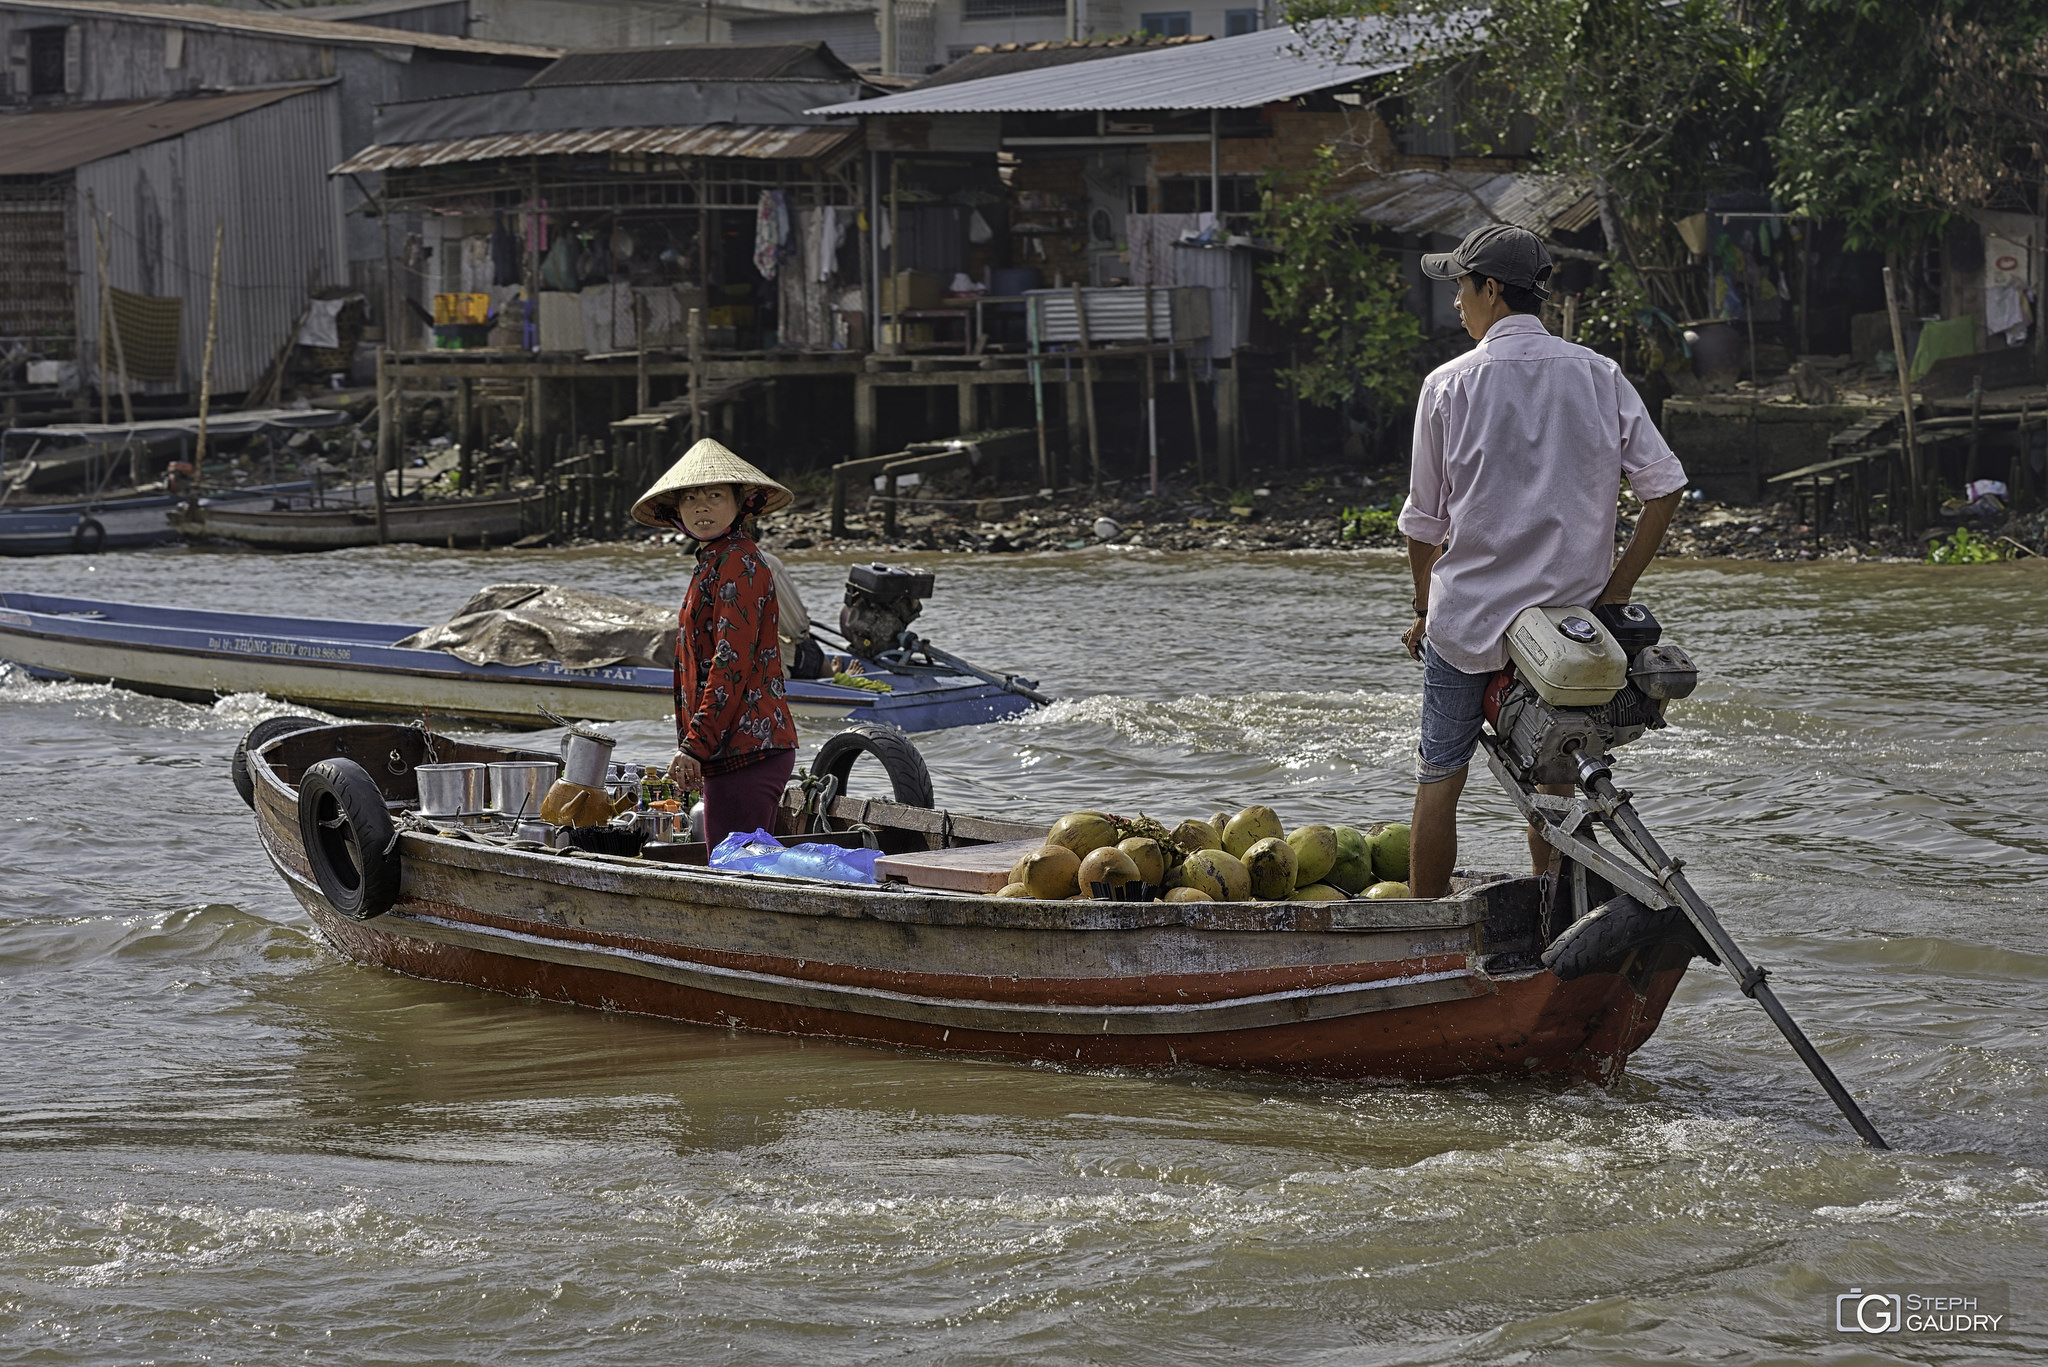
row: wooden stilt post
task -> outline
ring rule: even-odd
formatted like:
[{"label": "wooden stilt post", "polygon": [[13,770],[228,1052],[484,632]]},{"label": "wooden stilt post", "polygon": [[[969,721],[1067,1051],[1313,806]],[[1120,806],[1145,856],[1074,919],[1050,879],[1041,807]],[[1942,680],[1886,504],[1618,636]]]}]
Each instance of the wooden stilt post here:
[{"label": "wooden stilt post", "polygon": [[378,425],[375,466],[373,476],[373,498],[378,545],[386,544],[388,537],[386,506],[385,472],[388,468],[393,445],[392,432],[393,421],[388,360],[390,349],[388,343],[377,351],[376,394]]},{"label": "wooden stilt post", "polygon": [[1056,488],[1047,435],[1043,370],[1039,342],[1040,335],[1038,299],[1032,298],[1025,301],[1029,365],[1042,487]]},{"label": "wooden stilt post", "polygon": [[1903,522],[1906,533],[1910,536],[1919,532],[1923,517],[1923,482],[1922,459],[1917,440],[1915,404],[1911,390],[1903,324],[1893,269],[1887,265],[1883,272],[1903,414],[1903,447],[1908,475],[1907,514]]},{"label": "wooden stilt post", "polygon": [[1196,482],[1201,483],[1205,478],[1204,435],[1199,392],[1195,375],[1194,352],[1191,347],[1183,357],[1185,385],[1190,414],[1192,447]]},{"label": "wooden stilt post", "polygon": [[1099,494],[1102,484],[1102,457],[1094,389],[1096,371],[1091,332],[1087,315],[1086,297],[1077,281],[1070,289],[1076,314],[1077,326],[1083,354],[1082,371],[1082,388],[1090,461],[1090,476],[1091,490]]},{"label": "wooden stilt post", "polygon": [[868,374],[863,373],[855,376],[854,413],[855,435],[855,455],[857,459],[868,459],[876,454],[878,389]]},{"label": "wooden stilt post", "polygon": [[703,309],[691,308],[688,315],[687,328],[690,368],[689,379],[690,393],[691,439],[693,444],[707,435],[705,425],[704,382],[704,354],[706,339]]}]

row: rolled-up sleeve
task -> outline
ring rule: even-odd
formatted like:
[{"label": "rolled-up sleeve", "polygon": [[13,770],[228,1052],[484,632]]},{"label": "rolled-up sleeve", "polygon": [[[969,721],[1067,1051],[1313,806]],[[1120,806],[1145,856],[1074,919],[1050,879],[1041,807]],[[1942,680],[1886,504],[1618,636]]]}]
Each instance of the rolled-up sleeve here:
[{"label": "rolled-up sleeve", "polygon": [[1449,490],[1445,467],[1446,440],[1442,388],[1425,385],[1417,403],[1409,494],[1398,517],[1397,526],[1408,538],[1430,545],[1441,545],[1449,533],[1448,498]]},{"label": "rolled-up sleeve", "polygon": [[1683,490],[1688,482],[1688,477],[1679,460],[1652,421],[1638,391],[1617,368],[1614,375],[1622,469],[1631,489],[1639,500],[1646,502]]}]

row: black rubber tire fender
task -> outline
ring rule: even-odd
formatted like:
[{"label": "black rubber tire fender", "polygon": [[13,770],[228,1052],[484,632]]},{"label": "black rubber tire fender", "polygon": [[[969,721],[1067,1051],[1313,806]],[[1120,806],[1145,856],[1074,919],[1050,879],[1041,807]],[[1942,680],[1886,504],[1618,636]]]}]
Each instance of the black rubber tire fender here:
[{"label": "black rubber tire fender", "polygon": [[810,771],[815,775],[836,777],[842,795],[855,762],[864,753],[879,761],[890,779],[895,802],[903,805],[929,809],[935,805],[931,776],[924,759],[905,732],[886,723],[862,722],[825,740],[815,755]]},{"label": "black rubber tire fender", "polygon": [[231,761],[231,779],[236,790],[245,804],[254,810],[254,782],[248,767],[248,755],[273,740],[290,733],[324,725],[320,720],[301,716],[289,715],[260,720],[236,746]]},{"label": "black rubber tire fender", "polygon": [[97,520],[88,516],[81,519],[74,529],[72,536],[72,548],[75,553],[92,554],[99,552],[104,546],[106,539],[105,527]]},{"label": "black rubber tire fender", "polygon": [[298,814],[303,848],[323,896],[339,915],[365,922],[389,911],[399,896],[401,859],[396,830],[377,784],[367,771],[351,760],[330,757],[309,767],[299,785]]},{"label": "black rubber tire fender", "polygon": [[1620,894],[1600,904],[1561,933],[1541,954],[1542,965],[1564,982],[1602,971],[1614,971],[1631,952],[1651,948],[1668,941],[1680,941],[1695,955],[1712,957],[1683,913],[1674,906],[1653,911],[1631,895]]}]

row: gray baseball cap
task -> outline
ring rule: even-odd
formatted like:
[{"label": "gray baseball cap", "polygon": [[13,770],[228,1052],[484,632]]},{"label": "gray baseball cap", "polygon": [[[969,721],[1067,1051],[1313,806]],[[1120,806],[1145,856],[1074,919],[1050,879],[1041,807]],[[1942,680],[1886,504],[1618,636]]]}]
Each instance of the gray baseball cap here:
[{"label": "gray baseball cap", "polygon": [[1453,252],[1426,254],[1420,259],[1424,273],[1433,279],[1452,280],[1476,273],[1500,281],[1503,285],[1531,290],[1540,297],[1549,297],[1546,282],[1553,270],[1552,260],[1540,240],[1528,230],[1505,224],[1493,224],[1473,230]]}]

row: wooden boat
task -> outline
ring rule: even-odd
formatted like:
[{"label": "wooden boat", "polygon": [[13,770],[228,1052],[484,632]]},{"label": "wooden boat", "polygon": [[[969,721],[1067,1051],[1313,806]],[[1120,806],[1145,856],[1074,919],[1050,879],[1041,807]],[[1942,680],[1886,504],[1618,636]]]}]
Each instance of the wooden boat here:
[{"label": "wooden boat", "polygon": [[[1327,1077],[1439,1078],[1467,1074],[1559,1074],[1611,1081],[1656,1027],[1693,951],[1677,941],[1640,948],[1567,983],[1540,966],[1542,884],[1530,877],[1464,878],[1444,900],[1245,903],[1031,901],[918,887],[842,884],[511,844],[409,815],[429,737],[417,728],[355,724],[304,730],[259,744],[246,759],[260,841],[280,876],[339,951],[410,975],[513,995],[715,1026],[1084,1066],[1255,1069]],[[886,850],[1043,839],[1045,828],[842,797],[824,805],[832,819],[867,825]],[[435,737],[435,757],[475,762],[535,756]],[[801,801],[793,788],[784,828],[796,830]]]},{"label": "wooden boat", "polygon": [[390,543],[458,546],[503,545],[544,528],[545,496],[537,491],[517,494],[472,498],[391,500],[386,504],[381,534],[374,507],[368,503],[281,509],[225,509],[205,507],[180,511],[170,519],[178,533],[191,539],[227,541],[258,548],[285,551],[325,551]]},{"label": "wooden boat", "polygon": [[[418,631],[417,626],[242,614],[32,594],[0,593],[0,655],[36,675],[110,682],[140,692],[206,703],[229,693],[260,693],[339,715],[464,717],[513,727],[545,727],[540,709],[585,721],[655,720],[672,716],[672,672],[666,669],[622,665],[580,670],[549,663],[528,666],[472,665],[447,652],[396,648],[394,643]],[[884,721],[906,731],[925,731],[997,720],[1029,711],[1032,702],[999,684],[965,676],[892,673],[870,669],[870,677],[890,690],[874,692],[821,680],[791,680],[787,689],[792,710],[802,718]]]},{"label": "wooden boat", "polygon": [[[179,537],[169,518],[186,500],[174,495],[147,494],[101,500],[49,502],[0,507],[0,555],[13,556],[83,553],[138,548],[173,542]],[[201,499],[201,506],[210,512],[240,512],[271,508],[276,502],[304,496],[315,487],[309,480],[232,490]]]}]

